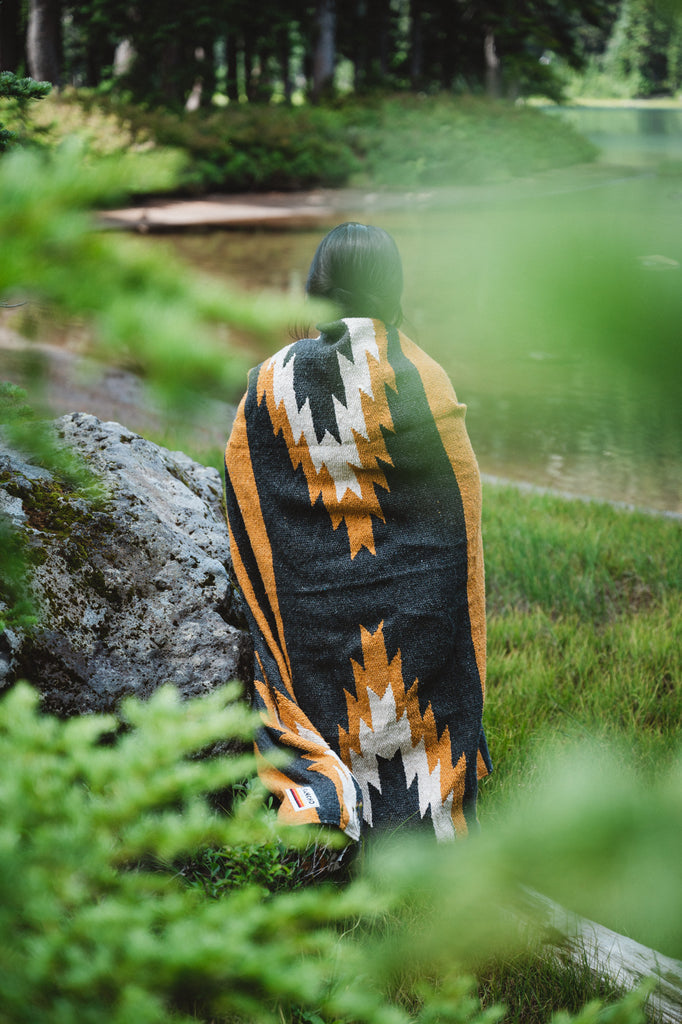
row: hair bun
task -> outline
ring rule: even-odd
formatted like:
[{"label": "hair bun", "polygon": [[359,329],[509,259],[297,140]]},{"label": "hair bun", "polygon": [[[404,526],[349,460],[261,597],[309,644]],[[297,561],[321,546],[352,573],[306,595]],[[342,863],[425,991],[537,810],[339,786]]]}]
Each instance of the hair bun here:
[{"label": "hair bun", "polygon": [[397,325],[403,320],[400,305],[403,283],[402,264],[395,242],[387,232],[375,226],[350,222],[340,225],[328,233],[318,247],[311,264],[305,289],[309,295],[331,300],[337,307],[341,316],[368,317]]}]

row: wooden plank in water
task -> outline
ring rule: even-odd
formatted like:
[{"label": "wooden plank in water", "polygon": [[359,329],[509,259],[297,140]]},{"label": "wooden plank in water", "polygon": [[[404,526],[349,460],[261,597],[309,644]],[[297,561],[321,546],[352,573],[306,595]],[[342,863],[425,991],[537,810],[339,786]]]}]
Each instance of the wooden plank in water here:
[{"label": "wooden plank in water", "polygon": [[645,979],[652,977],[656,979],[656,986],[647,1003],[663,1024],[682,1024],[682,962],[669,957],[589,920],[568,911],[540,893],[526,890],[529,903],[536,917],[544,927],[558,931],[564,940],[561,944],[577,962],[587,962],[594,971],[609,977],[624,989],[633,990]]}]

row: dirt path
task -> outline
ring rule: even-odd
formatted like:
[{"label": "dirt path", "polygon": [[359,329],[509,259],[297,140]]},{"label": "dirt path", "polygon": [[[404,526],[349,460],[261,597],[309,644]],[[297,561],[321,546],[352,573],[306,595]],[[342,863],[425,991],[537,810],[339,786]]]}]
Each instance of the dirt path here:
[{"label": "dirt path", "polygon": [[118,421],[129,429],[174,448],[182,443],[196,451],[201,452],[223,448],[234,418],[235,407],[224,402],[203,400],[192,421],[184,420],[179,424],[176,411],[171,415],[157,402],[136,375],[123,369],[96,364],[81,353],[52,344],[28,341],[13,330],[0,326],[0,380],[8,380],[26,389],[32,405],[47,418],[78,411],[90,413],[105,421]]}]

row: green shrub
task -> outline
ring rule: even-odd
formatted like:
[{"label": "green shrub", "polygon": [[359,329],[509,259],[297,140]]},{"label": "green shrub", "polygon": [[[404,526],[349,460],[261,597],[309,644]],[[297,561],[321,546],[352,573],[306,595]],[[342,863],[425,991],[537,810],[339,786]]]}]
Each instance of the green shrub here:
[{"label": "green shrub", "polygon": [[[342,119],[332,111],[308,107],[300,109],[281,106],[237,106],[227,109],[178,113],[159,108],[150,110],[140,107],[100,99],[104,110],[115,112],[121,122],[142,145],[151,139],[155,146],[172,148],[188,155],[187,165],[179,177],[179,187],[189,192],[215,188],[231,191],[246,191],[268,189],[292,190],[308,188],[321,184],[332,186],[343,185],[361,166],[348,143]],[[87,109],[92,110],[92,98]]]},{"label": "green shrub", "polygon": [[[134,367],[161,391],[166,399],[189,405],[198,395],[236,396],[243,387],[245,363],[231,352],[225,338],[230,327],[272,341],[288,322],[300,316],[301,304],[262,295],[257,304],[249,296],[179,267],[165,254],[152,252],[132,239],[91,231],[90,209],[94,205],[120,198],[135,184],[128,164],[113,157],[84,168],[82,147],[70,145],[49,157],[27,151],[12,152],[0,161],[0,235],[3,240],[3,258],[0,262],[0,300],[11,295],[38,300],[49,311],[83,319],[91,332],[93,356]],[[166,187],[173,173],[162,154],[148,154],[138,169],[148,188],[155,182]]]},{"label": "green shrub", "polygon": [[[679,773],[643,794],[601,754],[597,763],[585,749],[578,769],[570,756],[563,768],[548,765],[547,781],[535,798],[511,805],[495,833],[464,845],[400,844],[371,850],[366,877],[341,890],[322,887],[273,894],[261,885],[276,873],[271,853],[281,839],[254,786],[241,784],[253,771],[252,757],[206,756],[214,743],[246,734],[252,716],[229,687],[184,704],[170,687],[159,690],[147,704],[129,700],[122,709],[123,727],[111,716],[89,716],[62,721],[37,713],[38,695],[21,683],[0,700],[0,757],[7,768],[0,784],[0,1018],[1,1024],[130,1024],[163,1024],[191,1020],[306,1021],[367,1021],[376,1024],[434,1024],[439,1021],[493,1024],[499,1010],[481,1012],[467,976],[481,959],[527,944],[508,909],[518,902],[519,883],[537,883],[593,910],[619,909],[630,924],[653,919],[659,939],[679,949]],[[198,856],[245,867],[236,885],[222,885],[208,894],[177,867]],[[615,1007],[608,1019],[639,1024],[644,993]],[[207,797],[211,793],[236,784],[243,791],[226,814],[218,814]],[[576,1021],[598,1021],[597,1007],[591,1005]],[[600,787],[584,788],[597,767]],[[255,877],[259,861],[265,878]]]},{"label": "green shrub", "polygon": [[[103,1020],[125,1024],[190,1019],[196,1004],[252,1020],[272,1020],[275,1003],[315,1008],[329,996],[330,964],[338,938],[326,925],[360,909],[357,896],[330,902],[322,892],[266,898],[260,888],[248,883],[215,902],[183,884],[172,863],[205,845],[226,848],[272,842],[272,831],[253,794],[238,802],[229,817],[215,814],[206,803],[205,793],[237,782],[251,771],[251,757],[198,759],[193,755],[215,741],[245,735],[251,715],[229,689],[184,705],[170,688],[158,692],[148,704],[127,703],[123,712],[128,731],[113,739],[117,724],[111,717],[93,716],[62,722],[36,713],[37,695],[21,684],[0,701],[0,755],[7,766],[0,791],[0,1022],[98,1023]],[[372,1017],[377,998],[371,995],[358,1003],[363,1017]]]},{"label": "green shrub", "polygon": [[179,178],[179,188],[190,193],[216,189],[225,191],[292,190],[316,187],[337,187],[354,183],[403,187],[495,180],[594,159],[595,148],[566,124],[531,108],[471,97],[399,95],[358,101],[354,98],[333,108],[241,105],[212,110],[180,113],[158,108],[149,109],[91,94],[73,93],[67,99],[70,104],[83,104],[83,115],[91,124],[98,108],[105,120],[115,113],[130,145],[164,147],[186,154],[186,165]]},{"label": "green shrub", "polygon": [[550,168],[594,160],[596,148],[571,128],[536,109],[472,97],[453,99],[446,96],[430,98],[411,96],[385,101],[375,107],[367,106],[348,109],[345,114],[348,123],[353,126],[355,146],[364,154],[367,175],[372,182],[397,186],[446,185],[508,178]]}]

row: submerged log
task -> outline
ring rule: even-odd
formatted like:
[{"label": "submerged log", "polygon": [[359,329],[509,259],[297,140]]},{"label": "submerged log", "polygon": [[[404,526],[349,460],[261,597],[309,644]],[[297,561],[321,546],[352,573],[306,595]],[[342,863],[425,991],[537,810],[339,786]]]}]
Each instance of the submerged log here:
[{"label": "submerged log", "polygon": [[663,1024],[679,1024],[682,1020],[682,962],[671,958],[590,920],[568,911],[542,894],[528,890],[526,894],[535,919],[546,929],[561,934],[561,946],[578,963],[586,962],[594,972],[608,977],[623,989],[632,990],[649,978],[655,979],[656,985],[646,1004]]}]

